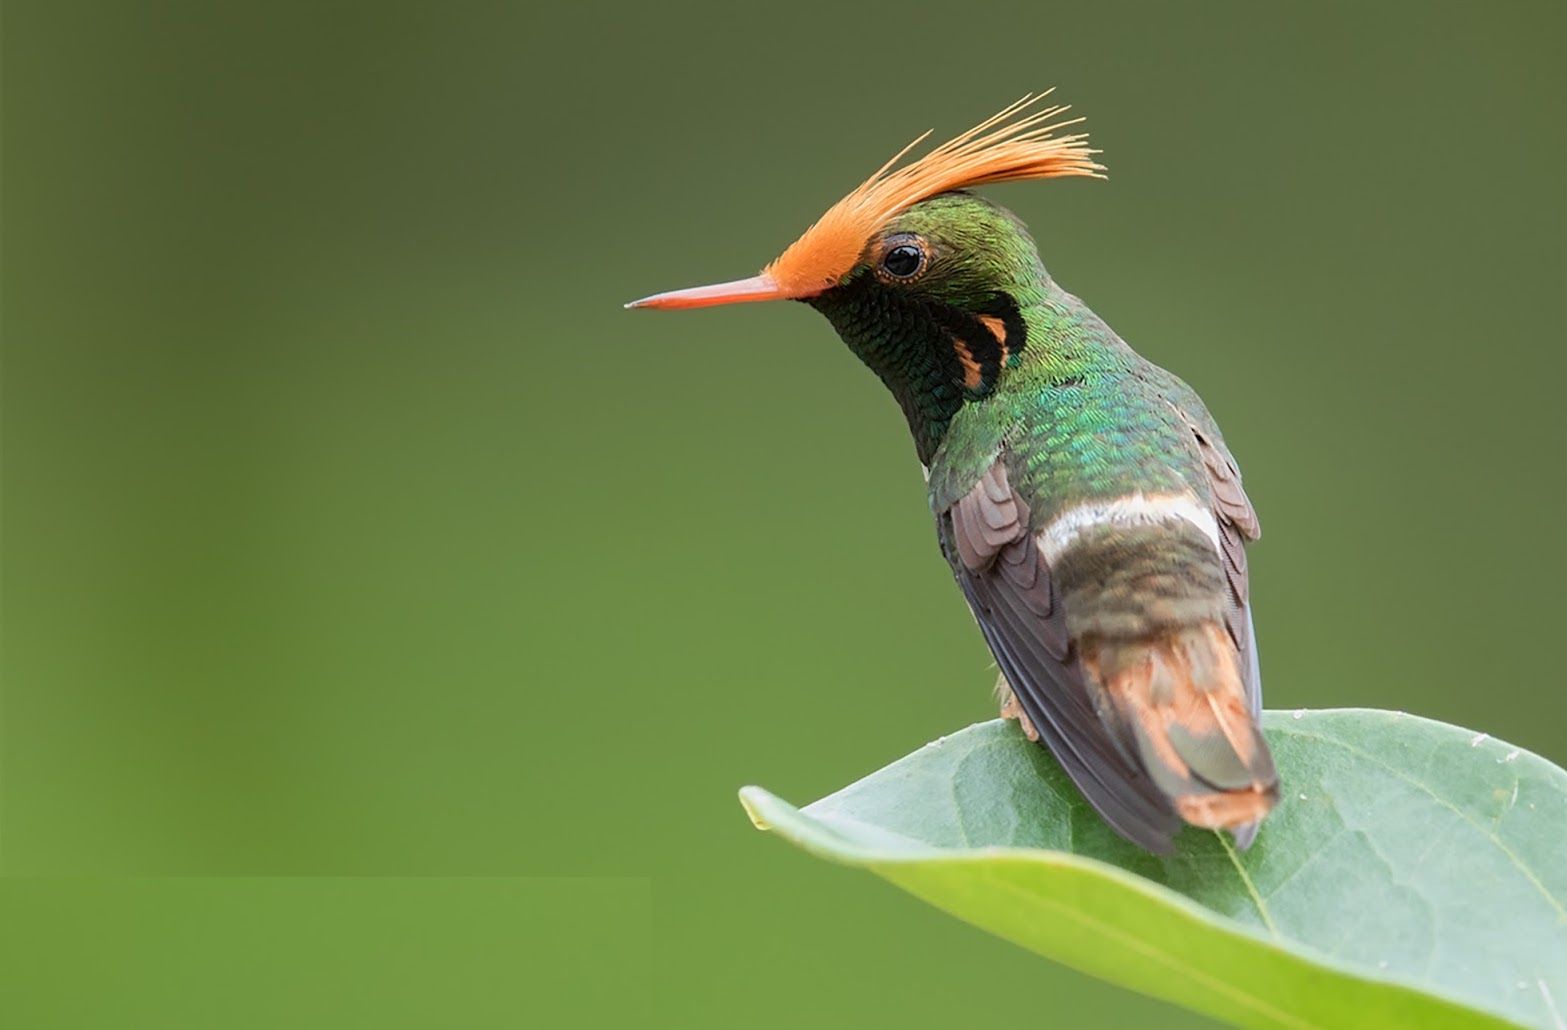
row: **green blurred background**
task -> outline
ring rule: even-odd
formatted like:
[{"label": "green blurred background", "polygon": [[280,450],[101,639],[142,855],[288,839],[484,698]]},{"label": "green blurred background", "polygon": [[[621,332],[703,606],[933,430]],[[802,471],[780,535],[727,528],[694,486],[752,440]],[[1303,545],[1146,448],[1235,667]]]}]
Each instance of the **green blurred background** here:
[{"label": "green blurred background", "polygon": [[[4,8],[4,786],[0,862],[13,881],[7,933],[28,942],[31,1025],[507,1025],[507,1010],[588,1026],[604,1013],[570,977],[598,961],[601,988],[635,1002],[651,977],[657,1023],[685,1027],[1198,1026],[1202,1021],[1057,968],[927,909],[866,876],[825,866],[751,830],[733,795],[751,781],[803,803],[993,709],[990,662],[935,547],[918,468],[896,407],[817,316],[795,304],[664,315],[621,311],[633,296],[752,272],[918,131],[962,129],[1025,91],[1052,85],[1085,116],[1112,178],[994,188],[1034,229],[1050,269],[1144,353],[1192,381],[1223,423],[1267,532],[1251,564],[1270,707],[1371,705],[1419,711],[1567,759],[1562,701],[1567,233],[1562,3],[1376,4],[648,5],[8,2]],[[313,880],[258,891],[247,877],[404,877],[408,934],[490,942],[496,975],[475,988],[463,947],[375,959],[388,931],[370,894],[324,910]],[[370,1009],[321,1006],[308,976],[245,977],[301,946],[359,953]],[[582,950],[507,899],[538,884],[611,948]],[[270,998],[261,1010],[158,1006],[159,991],[225,997],[250,989]],[[568,880],[601,877],[651,884],[651,915]],[[53,945],[76,917],[102,962]],[[455,876],[495,903],[443,905]],[[136,913],[179,912],[190,932],[166,933]],[[200,892],[146,877],[229,877]],[[103,1011],[63,1005],[72,990],[97,992]]]}]

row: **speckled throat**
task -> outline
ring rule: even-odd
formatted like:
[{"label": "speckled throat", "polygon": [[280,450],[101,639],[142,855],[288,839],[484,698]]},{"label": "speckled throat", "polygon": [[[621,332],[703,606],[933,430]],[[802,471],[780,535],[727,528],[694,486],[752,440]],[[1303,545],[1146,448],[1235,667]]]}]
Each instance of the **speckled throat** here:
[{"label": "speckled throat", "polygon": [[929,465],[954,415],[968,402],[988,396],[995,388],[1002,369],[1019,358],[1027,343],[1027,329],[1017,303],[1007,293],[996,291],[976,310],[911,297],[865,276],[806,301],[825,315],[852,352],[877,375],[893,395],[906,417],[921,462]]}]

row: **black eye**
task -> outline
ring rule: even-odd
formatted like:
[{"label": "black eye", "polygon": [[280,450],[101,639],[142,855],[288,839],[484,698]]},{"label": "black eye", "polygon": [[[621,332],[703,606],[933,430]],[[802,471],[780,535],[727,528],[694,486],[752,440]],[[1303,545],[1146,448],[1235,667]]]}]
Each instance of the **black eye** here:
[{"label": "black eye", "polygon": [[896,244],[888,248],[884,254],[881,263],[883,270],[890,275],[897,278],[909,278],[921,271],[925,258],[923,250],[916,243],[906,242]]}]

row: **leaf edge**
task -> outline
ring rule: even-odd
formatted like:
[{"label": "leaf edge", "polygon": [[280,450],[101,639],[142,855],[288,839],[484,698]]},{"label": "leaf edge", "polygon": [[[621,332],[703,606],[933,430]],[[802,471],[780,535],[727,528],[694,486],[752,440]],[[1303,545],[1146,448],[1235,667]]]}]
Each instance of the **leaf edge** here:
[{"label": "leaf edge", "polygon": [[[1406,995],[1415,1007],[1439,1006],[1458,1021],[1477,1026],[1524,1027],[1510,1016],[1470,999],[1436,990],[1336,958],[1300,941],[1285,945],[1247,925],[1215,911],[1167,887],[1097,859],[1056,850],[992,846],[960,849],[919,846],[898,853],[846,841],[813,817],[761,787],[750,784],[739,791],[739,800],[755,828],[774,833],[807,853],[838,865],[867,869],[952,916],[1072,968],[1123,987],[1212,1014],[1220,1014],[1140,984],[1087,968],[1067,955],[1048,953],[998,932],[922,894],[897,875],[900,869],[959,866],[1000,860],[1098,878],[1206,932],[1219,934],[1227,941],[1257,947],[1288,964],[1299,964],[1311,972],[1341,978],[1355,986]],[[1314,715],[1342,717],[1372,716],[1415,721],[1463,733],[1463,727],[1403,712],[1354,707],[1305,710]],[[1547,770],[1550,776],[1567,782],[1567,772],[1543,757],[1520,747],[1521,753]],[[823,797],[823,801],[918,754],[919,748]],[[999,721],[988,719],[943,736],[942,741]],[[1274,716],[1300,718],[1296,712],[1274,711]]]}]

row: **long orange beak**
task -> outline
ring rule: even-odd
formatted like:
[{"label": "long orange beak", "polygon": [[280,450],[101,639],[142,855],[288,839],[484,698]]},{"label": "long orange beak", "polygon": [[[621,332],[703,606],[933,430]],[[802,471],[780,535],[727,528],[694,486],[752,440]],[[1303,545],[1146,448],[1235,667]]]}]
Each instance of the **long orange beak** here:
[{"label": "long orange beak", "polygon": [[765,301],[798,298],[798,294],[785,291],[781,286],[763,273],[747,279],[662,293],[643,298],[624,305],[628,309],[648,308],[659,309],[686,309],[736,303]]}]

